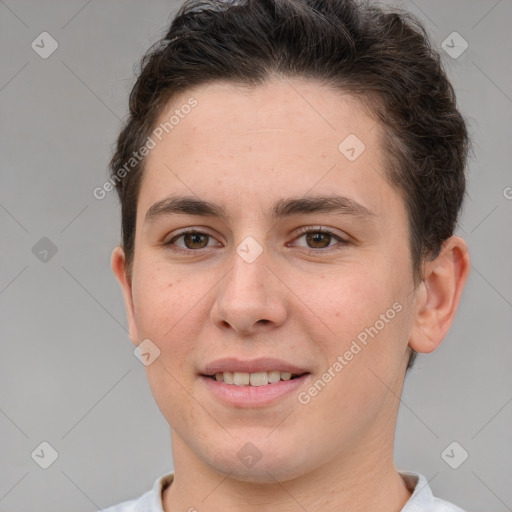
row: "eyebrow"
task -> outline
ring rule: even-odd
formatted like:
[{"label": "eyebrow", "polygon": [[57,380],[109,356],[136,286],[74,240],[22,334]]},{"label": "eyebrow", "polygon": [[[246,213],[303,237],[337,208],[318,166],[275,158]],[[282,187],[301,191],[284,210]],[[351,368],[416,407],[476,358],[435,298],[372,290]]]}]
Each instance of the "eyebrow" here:
[{"label": "eyebrow", "polygon": [[[348,215],[359,217],[376,217],[375,213],[353,199],[338,195],[329,195],[327,196],[304,196],[297,198],[281,199],[274,204],[270,213],[273,220],[278,220],[289,216],[316,213],[330,213]],[[180,214],[219,218],[227,222],[230,218],[225,208],[221,205],[190,196],[171,196],[154,203],[148,210],[145,217],[144,224],[152,223],[159,217]]]}]

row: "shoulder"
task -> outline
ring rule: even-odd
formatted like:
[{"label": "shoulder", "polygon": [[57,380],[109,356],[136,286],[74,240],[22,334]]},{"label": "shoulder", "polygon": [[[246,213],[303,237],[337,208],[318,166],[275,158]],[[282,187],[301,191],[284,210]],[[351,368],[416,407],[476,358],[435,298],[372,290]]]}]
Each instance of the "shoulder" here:
[{"label": "shoulder", "polygon": [[170,485],[173,480],[173,473],[167,473],[158,477],[153,484],[153,488],[142,495],[138,498],[123,502],[113,506],[104,509],[100,512],[163,512],[162,497],[164,489]]},{"label": "shoulder", "polygon": [[441,499],[437,498],[434,497],[433,501],[434,509],[432,512],[464,512],[464,510],[453,504],[445,501]]},{"label": "shoulder", "polygon": [[141,496],[137,499],[126,501],[123,502],[104,509],[100,512],[151,512],[154,510],[151,507],[154,501],[154,491],[150,490]]}]

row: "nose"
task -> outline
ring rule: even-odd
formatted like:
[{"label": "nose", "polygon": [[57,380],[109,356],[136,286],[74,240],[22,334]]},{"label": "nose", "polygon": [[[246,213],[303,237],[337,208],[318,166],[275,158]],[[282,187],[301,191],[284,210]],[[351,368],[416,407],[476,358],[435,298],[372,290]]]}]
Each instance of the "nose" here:
[{"label": "nose", "polygon": [[216,298],[211,311],[211,320],[218,327],[222,329],[231,329],[241,336],[247,336],[258,333],[260,331],[272,330],[284,323],[287,315],[285,292],[286,288],[283,284],[275,275],[275,271],[269,269],[267,259],[264,252],[254,261],[250,263],[243,259],[238,253],[234,251],[232,269],[218,285]]}]

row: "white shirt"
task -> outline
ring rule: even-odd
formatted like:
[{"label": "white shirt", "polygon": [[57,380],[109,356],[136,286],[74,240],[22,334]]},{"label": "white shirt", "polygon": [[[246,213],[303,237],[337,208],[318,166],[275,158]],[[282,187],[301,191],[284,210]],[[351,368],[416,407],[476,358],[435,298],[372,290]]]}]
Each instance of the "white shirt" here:
[{"label": "white shirt", "polygon": [[[400,512],[464,512],[461,508],[438,498],[434,497],[427,480],[422,474],[410,472],[399,471],[412,495]],[[126,501],[114,506],[102,510],[102,512],[164,512],[162,502],[162,496],[164,489],[170,485],[173,479],[173,473],[167,473],[157,478],[154,483],[153,488],[137,499]]]}]

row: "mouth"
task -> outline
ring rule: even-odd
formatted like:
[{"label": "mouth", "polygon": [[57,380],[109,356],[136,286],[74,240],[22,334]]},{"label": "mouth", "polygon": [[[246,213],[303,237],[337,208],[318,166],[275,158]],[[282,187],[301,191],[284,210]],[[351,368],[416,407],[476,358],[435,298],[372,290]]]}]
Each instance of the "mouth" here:
[{"label": "mouth", "polygon": [[235,372],[229,371],[219,372],[209,375],[202,374],[202,376],[207,377],[218,382],[222,382],[225,384],[236,386],[252,386],[257,387],[269,385],[282,381],[288,381],[296,379],[308,374],[308,372],[298,373],[300,374],[276,370],[269,371],[263,371],[250,373],[248,372]]},{"label": "mouth", "polygon": [[201,374],[200,378],[204,384],[206,392],[212,397],[225,405],[239,409],[256,408],[271,406],[278,403],[282,400],[288,399],[308,384],[311,374],[307,372],[296,374],[274,370],[266,372],[262,371],[250,373],[246,372],[217,372],[213,375]]},{"label": "mouth", "polygon": [[264,357],[250,360],[246,360],[235,357],[226,357],[211,362],[200,369],[199,377],[205,386],[206,392],[215,399],[228,406],[239,408],[266,407],[285,399],[306,385],[312,374],[304,367],[299,366],[283,359]]}]

